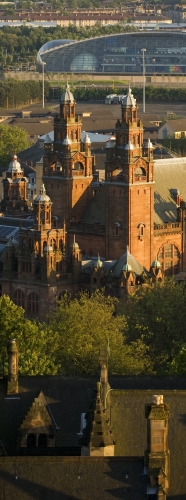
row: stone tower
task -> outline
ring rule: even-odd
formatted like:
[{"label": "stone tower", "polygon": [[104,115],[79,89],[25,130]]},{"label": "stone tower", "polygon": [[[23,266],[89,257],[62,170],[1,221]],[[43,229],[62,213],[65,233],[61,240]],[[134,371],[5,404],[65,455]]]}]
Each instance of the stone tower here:
[{"label": "stone tower", "polygon": [[130,253],[134,255],[140,261],[142,265],[149,269],[153,258],[154,203],[154,172],[153,147],[150,141],[143,143],[143,126],[141,121],[137,116],[137,104],[129,87],[128,93],[122,101],[121,108],[121,120],[117,120],[115,133],[116,137],[115,141],[108,141],[106,149],[107,154],[106,157],[105,171],[106,179],[106,232],[105,237],[106,259],[119,258],[125,251],[128,244]]},{"label": "stone tower", "polygon": [[90,140],[87,136],[84,142],[81,141],[81,127],[82,125],[80,117],[75,115],[75,100],[73,95],[70,90],[68,83],[65,92],[62,94],[60,102],[60,112],[54,121],[54,141],[52,144],[47,137],[44,147],[43,170],[43,177],[46,187],[48,193],[53,202],[53,214],[58,216],[60,225],[65,220],[69,230],[70,220],[77,223],[82,215],[91,198],[91,185],[93,177],[93,171],[94,157],[91,153],[91,145]]}]

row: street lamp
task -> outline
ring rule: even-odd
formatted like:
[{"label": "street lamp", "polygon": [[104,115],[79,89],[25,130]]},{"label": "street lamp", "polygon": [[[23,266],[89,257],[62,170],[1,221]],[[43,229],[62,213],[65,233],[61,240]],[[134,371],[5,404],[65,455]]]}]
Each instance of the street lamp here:
[{"label": "street lamp", "polygon": [[146,50],[147,49],[143,48],[141,50],[143,54],[143,113],[145,113],[145,54]]},{"label": "street lamp", "polygon": [[46,63],[42,61],[42,106],[44,109],[44,67]]}]

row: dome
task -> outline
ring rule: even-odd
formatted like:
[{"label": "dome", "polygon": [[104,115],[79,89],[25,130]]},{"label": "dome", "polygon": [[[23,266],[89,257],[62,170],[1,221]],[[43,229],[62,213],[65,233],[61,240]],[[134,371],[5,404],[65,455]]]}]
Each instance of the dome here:
[{"label": "dome", "polygon": [[66,91],[62,93],[60,101],[61,103],[65,103],[69,104],[70,102],[72,105],[75,101],[73,94],[71,93],[69,84],[67,82],[67,85],[65,90]]},{"label": "dome", "polygon": [[22,170],[20,164],[17,160],[17,156],[15,155],[14,155],[12,160],[9,165],[8,172],[13,172],[11,171],[18,172],[22,172]]},{"label": "dome", "polygon": [[103,263],[100,259],[100,257],[98,253],[98,258],[96,262],[94,264],[94,268],[102,268],[103,264]]},{"label": "dome", "polygon": [[70,138],[66,137],[63,141],[62,144],[65,145],[71,145],[72,144]]},{"label": "dome", "polygon": [[131,93],[131,88],[129,87],[127,95],[122,99],[122,107],[129,107],[133,108],[136,107],[136,100],[133,96],[132,91]]},{"label": "dome", "polygon": [[132,143],[131,142],[130,140],[126,146],[125,145],[125,150],[134,150],[134,147]]},{"label": "dome", "polygon": [[148,138],[147,147],[150,149],[154,149],[152,142],[151,143],[150,138]]},{"label": "dome", "polygon": [[75,250],[79,250],[79,246],[77,242],[75,240],[75,236],[74,234],[74,239],[73,243],[70,244],[70,248],[74,251]]},{"label": "dome", "polygon": [[106,146],[107,150],[109,148],[113,148],[115,145],[115,138],[110,138],[107,142]]},{"label": "dome", "polygon": [[161,268],[161,263],[156,259],[152,262],[151,267],[152,268],[157,268],[155,269],[160,268]]},{"label": "dome", "polygon": [[127,261],[125,265],[124,263],[122,270],[125,271],[132,271],[132,267],[131,266]]},{"label": "dome", "polygon": [[44,249],[44,252],[47,253],[47,252],[52,253],[53,251],[53,250],[52,246],[48,245],[46,245]]},{"label": "dome", "polygon": [[83,142],[86,144],[90,144],[91,142],[90,138],[89,138],[88,134],[86,134]]},{"label": "dome", "polygon": [[40,190],[40,194],[35,197],[37,198],[35,198],[33,203],[35,204],[38,203],[47,202],[51,202],[50,198],[47,194],[46,196],[46,190],[44,184],[42,184]]},{"label": "dome", "polygon": [[44,141],[44,144],[51,144],[52,142],[51,138],[50,138],[49,134],[47,134]]}]

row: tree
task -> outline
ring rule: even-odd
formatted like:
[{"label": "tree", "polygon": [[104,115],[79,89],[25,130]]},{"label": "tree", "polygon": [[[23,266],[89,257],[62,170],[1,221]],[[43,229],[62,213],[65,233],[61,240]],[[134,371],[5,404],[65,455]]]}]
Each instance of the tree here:
[{"label": "tree", "polygon": [[185,297],[185,289],[184,285],[178,285],[174,280],[170,279],[163,283],[158,283],[154,286],[150,286],[138,294],[130,296],[124,310],[127,325],[126,326],[125,333],[129,342],[140,340],[149,348],[149,353],[156,373],[166,372],[174,356],[175,350],[179,346],[185,342],[185,326],[186,320]]},{"label": "tree", "polygon": [[125,318],[116,314],[118,305],[118,300],[110,297],[105,297],[104,293],[100,291],[96,291],[91,297],[86,293],[80,293],[78,297],[71,301],[66,294],[59,302],[55,310],[50,314],[48,328],[55,347],[57,364],[61,364],[61,373],[68,374],[72,374],[84,373],[93,374],[97,372],[98,362],[99,348],[108,343],[110,347],[109,373],[126,374],[135,374],[142,373],[149,368],[147,349],[141,340],[134,342],[130,345],[126,345],[123,332],[125,327]]},{"label": "tree", "polygon": [[0,164],[3,165],[7,165],[12,155],[27,148],[28,146],[27,132],[26,131],[15,126],[12,126],[0,124]]},{"label": "tree", "polygon": [[0,299],[0,346],[1,358],[5,369],[5,373],[7,373],[7,343],[9,339],[15,338],[18,343],[19,349],[19,373],[23,375],[36,375],[57,374],[60,368],[59,364],[57,364],[54,349],[54,345],[50,336],[47,336],[47,330],[41,324],[29,321],[24,316],[24,310],[13,303],[8,296],[3,295]]},{"label": "tree", "polygon": [[184,343],[179,351],[177,352],[173,358],[172,362],[170,363],[169,370],[169,374],[174,375],[186,375],[186,344]]}]

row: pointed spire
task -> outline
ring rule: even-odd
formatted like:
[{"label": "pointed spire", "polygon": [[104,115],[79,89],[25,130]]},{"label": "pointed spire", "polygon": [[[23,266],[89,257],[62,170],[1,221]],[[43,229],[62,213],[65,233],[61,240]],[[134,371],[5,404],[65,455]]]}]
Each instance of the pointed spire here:
[{"label": "pointed spire", "polygon": [[101,398],[101,386],[100,382],[97,382],[97,385],[90,408],[89,412],[86,416],[87,425],[83,431],[83,436],[80,441],[81,445],[90,447],[101,448],[114,445],[114,438],[112,434],[112,431],[108,422],[107,416],[102,403]]}]

